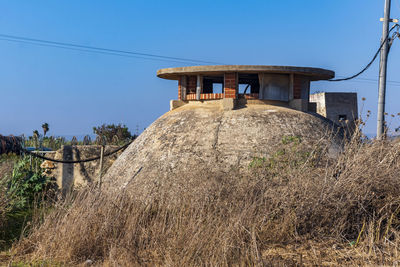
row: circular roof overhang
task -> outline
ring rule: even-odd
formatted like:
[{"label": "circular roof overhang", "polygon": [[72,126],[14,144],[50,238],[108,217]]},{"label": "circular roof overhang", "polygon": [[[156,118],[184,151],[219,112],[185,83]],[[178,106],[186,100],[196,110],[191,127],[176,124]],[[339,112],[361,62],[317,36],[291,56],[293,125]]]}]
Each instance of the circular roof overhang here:
[{"label": "circular roof overhang", "polygon": [[335,77],[335,73],[329,70],[318,68],[282,66],[254,65],[208,65],[204,66],[195,66],[185,67],[169,68],[161,69],[157,71],[157,76],[161,78],[173,80],[178,80],[180,76],[185,75],[222,75],[225,73],[233,72],[242,73],[252,73],[256,74],[260,73],[283,74],[296,74],[300,75],[309,76],[311,80],[315,81],[318,80],[326,80],[331,79]]}]

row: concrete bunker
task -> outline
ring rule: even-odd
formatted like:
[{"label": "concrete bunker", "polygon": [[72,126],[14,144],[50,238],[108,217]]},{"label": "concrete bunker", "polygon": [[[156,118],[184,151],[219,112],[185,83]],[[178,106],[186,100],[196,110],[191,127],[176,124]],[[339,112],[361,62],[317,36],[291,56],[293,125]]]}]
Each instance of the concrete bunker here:
[{"label": "concrete bunker", "polygon": [[282,140],[288,136],[300,138],[305,148],[310,149],[316,144],[326,147],[326,157],[336,156],[339,152],[345,135],[342,127],[314,112],[310,112],[310,107],[323,109],[324,101],[321,106],[309,101],[310,83],[313,81],[334,78],[334,72],[327,70],[311,68],[268,66],[255,66],[226,65],[222,66],[202,66],[162,69],[157,72],[158,77],[178,81],[178,100],[171,100],[171,110],[161,116],[146,129],[121,155],[115,162],[104,177],[104,182],[115,188],[141,188],[135,196],[146,201],[160,190],[169,193],[173,202],[174,196],[189,188],[201,190],[209,175],[229,174],[233,169],[242,175],[249,175],[251,171],[249,167],[255,158],[268,158],[280,148]]}]

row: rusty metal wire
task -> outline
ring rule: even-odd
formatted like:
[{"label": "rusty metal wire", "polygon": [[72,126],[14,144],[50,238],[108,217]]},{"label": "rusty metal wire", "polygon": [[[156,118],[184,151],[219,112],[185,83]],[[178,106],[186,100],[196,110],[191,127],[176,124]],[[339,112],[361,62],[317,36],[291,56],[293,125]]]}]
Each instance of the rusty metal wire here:
[{"label": "rusty metal wire", "polygon": [[[58,163],[64,163],[71,164],[88,162],[98,160],[102,157],[100,155],[92,158],[77,160],[59,160],[46,157],[31,151],[25,150],[27,149],[22,149],[23,152],[27,154],[31,155],[34,157],[53,162]],[[110,152],[106,153],[105,152],[103,157],[105,157],[110,156],[128,147],[132,142],[132,141]]]}]

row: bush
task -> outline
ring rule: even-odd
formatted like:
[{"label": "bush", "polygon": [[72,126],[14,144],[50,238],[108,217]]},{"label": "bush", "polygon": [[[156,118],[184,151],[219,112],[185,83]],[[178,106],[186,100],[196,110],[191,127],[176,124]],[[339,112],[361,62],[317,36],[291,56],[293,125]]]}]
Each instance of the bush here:
[{"label": "bush", "polygon": [[[15,208],[19,209],[28,208],[32,204],[34,199],[47,188],[50,182],[50,177],[48,177],[43,174],[43,169],[39,168],[33,172],[30,162],[30,158],[27,156],[23,156],[15,165],[12,174],[12,176],[8,183],[8,193],[16,200],[15,204]],[[36,165],[40,165],[41,160],[35,159]]]},{"label": "bush", "polygon": [[[119,125],[111,124],[105,125],[104,123],[103,125],[97,127],[93,127],[93,132],[97,135],[97,139],[104,140],[108,144],[121,144],[125,143],[125,142],[136,138],[136,135],[132,136],[132,135],[126,126],[127,125],[117,124]],[[102,144],[102,141],[98,141],[101,142]]]}]

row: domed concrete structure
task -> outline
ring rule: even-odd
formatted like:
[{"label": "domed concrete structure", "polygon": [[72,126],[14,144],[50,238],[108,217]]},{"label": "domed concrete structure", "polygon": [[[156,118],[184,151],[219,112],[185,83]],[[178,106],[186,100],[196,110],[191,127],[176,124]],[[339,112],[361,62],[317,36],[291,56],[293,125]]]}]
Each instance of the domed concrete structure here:
[{"label": "domed concrete structure", "polygon": [[[303,143],[311,145],[322,140],[327,143],[333,142],[332,147],[336,149],[340,141],[340,134],[334,139],[329,139],[332,132],[338,133],[339,129],[334,123],[316,114],[296,110],[289,105],[290,100],[285,100],[268,99],[267,96],[295,96],[292,89],[299,90],[309,90],[309,83],[302,89],[297,89],[290,85],[290,76],[294,74],[288,74],[288,82],[283,81],[280,75],[282,71],[299,73],[300,69],[289,69],[281,68],[276,76],[271,76],[269,82],[261,81],[264,87],[257,85],[255,80],[247,80],[251,86],[265,91],[263,98],[239,97],[237,82],[234,77],[245,77],[239,73],[231,74],[223,74],[225,81],[222,99],[206,99],[205,93],[197,100],[183,100],[180,93],[180,102],[172,104],[171,110],[159,118],[138,137],[121,155],[109,170],[104,178],[105,183],[110,183],[117,187],[124,187],[128,184],[141,189],[134,192],[145,198],[157,191],[157,188],[166,187],[177,192],[195,180],[207,179],[207,175],[212,175],[218,173],[227,173],[234,169],[244,174],[249,172],[249,164],[255,157],[267,157],[277,149],[285,136],[295,136],[301,138]],[[312,69],[301,68],[302,79],[328,79],[335,75],[331,72],[318,69],[314,73]],[[174,74],[172,69],[158,71],[160,76],[180,79],[181,71]],[[269,68],[258,68],[253,71],[269,71],[268,75],[277,70]],[[250,78],[257,74],[246,72],[246,78]],[[179,82],[179,91],[186,83]],[[210,79],[212,73],[208,72],[204,74]],[[288,94],[275,94],[292,90]],[[230,98],[234,101],[227,103],[226,98]],[[301,92],[297,96],[309,95]],[[300,108],[305,109],[304,102]],[[216,75],[221,75],[221,69]],[[191,78],[182,78],[187,81]]]},{"label": "domed concrete structure", "polygon": [[[288,108],[264,104],[258,105],[251,105],[235,110],[224,111],[218,104],[210,104],[198,105],[191,103],[175,110],[170,111],[158,119],[149,127],[125,150],[108,171],[104,180],[113,183],[118,187],[130,184],[134,187],[140,187],[144,198],[162,186],[174,187],[172,181],[198,178],[203,179],[205,175],[211,175],[236,169],[244,173],[248,172],[250,162],[256,157],[267,157],[282,144],[282,138],[286,136],[296,136],[301,138],[303,142],[311,144],[322,139],[328,140],[330,130],[335,130],[335,126],[328,120]],[[175,187],[170,190],[180,190]],[[136,174],[141,169],[140,173]]]}]

